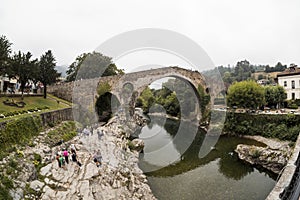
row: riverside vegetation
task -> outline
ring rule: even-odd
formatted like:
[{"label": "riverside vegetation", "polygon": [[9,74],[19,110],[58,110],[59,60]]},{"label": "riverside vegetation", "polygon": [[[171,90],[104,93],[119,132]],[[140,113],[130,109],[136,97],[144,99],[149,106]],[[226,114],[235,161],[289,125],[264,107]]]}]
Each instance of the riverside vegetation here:
[{"label": "riverside vegetation", "polygon": [[225,123],[223,131],[228,134],[233,135],[258,135],[269,138],[276,138],[282,140],[287,140],[292,142],[291,145],[296,141],[300,130],[300,115],[288,114],[271,115],[269,114],[252,114],[242,113],[228,112],[227,114]]},{"label": "riverside vegetation", "polygon": [[14,199],[12,198],[20,199],[23,195],[30,194],[35,198],[38,194],[38,193],[30,188],[30,182],[40,178],[39,171],[47,162],[51,161],[51,155],[49,146],[55,146],[56,141],[63,139],[67,141],[74,137],[77,134],[76,129],[75,122],[71,121],[67,121],[60,124],[54,128],[51,128],[46,131],[42,131],[46,128],[42,126],[42,122],[39,116],[28,116],[8,122],[4,128],[0,132],[0,148],[2,149],[1,154],[0,169],[1,173],[0,180],[0,199]]},{"label": "riverside vegetation", "polygon": [[[147,183],[146,177],[138,167],[138,153],[142,148],[143,142],[136,139],[132,141],[128,140],[130,130],[138,124],[144,124],[143,120],[138,118],[126,125],[120,122],[122,115],[112,119],[105,127],[101,127],[105,134],[99,140],[99,135],[95,134],[88,137],[81,137],[77,136],[77,127],[73,121],[68,121],[56,124],[51,123],[43,128],[40,116],[28,116],[13,120],[7,123],[2,129],[0,133],[2,140],[0,147],[3,151],[2,157],[0,163],[0,169],[1,173],[0,180],[0,199],[60,199],[107,199],[111,198],[132,199],[155,199]],[[77,150],[77,158],[82,164],[81,168],[76,164],[70,163],[65,170],[57,167],[57,162],[54,158],[56,153],[63,148],[68,148],[71,143],[75,143]],[[103,158],[102,166],[97,168],[91,157],[92,151],[100,148]]]}]

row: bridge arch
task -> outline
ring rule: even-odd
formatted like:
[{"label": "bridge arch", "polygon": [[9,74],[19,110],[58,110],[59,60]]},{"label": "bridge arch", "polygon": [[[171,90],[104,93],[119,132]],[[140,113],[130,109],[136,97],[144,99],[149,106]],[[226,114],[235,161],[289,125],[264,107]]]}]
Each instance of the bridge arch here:
[{"label": "bridge arch", "polygon": [[[136,72],[124,74],[124,75],[109,76],[90,79],[77,80],[73,82],[54,85],[48,88],[49,92],[74,103],[73,115],[75,120],[78,118],[82,118],[82,112],[89,112],[94,111],[95,104],[99,96],[98,93],[99,86],[103,84],[108,84],[110,88],[110,93],[116,96],[116,98],[120,101],[120,105],[125,103],[127,99],[122,98],[123,87],[125,83],[130,83],[134,86],[134,90],[132,94],[138,96],[145,86],[148,85],[154,81],[166,77],[175,77],[186,81],[192,85],[194,89],[198,89],[199,84],[203,87],[204,91],[209,92],[210,98],[210,105],[214,105],[214,98],[224,89],[224,85],[220,84],[221,80],[217,79],[213,81],[209,80],[207,81],[204,76],[197,71],[193,71],[177,67],[163,67],[165,68],[160,68]],[[98,118],[95,112],[87,115],[96,122]]]},{"label": "bridge arch", "polygon": [[[200,106],[201,103],[199,94],[197,90],[193,84],[187,80],[181,77],[174,75],[175,76],[165,77],[163,78],[174,78],[174,85],[169,88],[168,89],[176,93],[177,100],[179,100],[181,117],[200,121],[202,115],[201,111]],[[157,77],[156,78],[151,80],[151,82],[148,82],[143,85],[135,90],[135,94],[132,94],[130,101],[130,106],[134,109],[138,98],[147,87],[148,86],[155,82],[161,80],[161,78]],[[189,102],[194,102],[188,106],[186,104],[187,100]],[[186,94],[184,97],[183,93]],[[185,88],[184,92],[183,88]],[[180,80],[178,81],[175,80]]]},{"label": "bridge arch", "polygon": [[[204,91],[208,91],[208,88],[205,82],[205,78],[198,72],[185,69],[177,67],[167,67],[165,68],[160,68],[143,71],[130,73],[118,77],[114,76],[108,81],[108,77],[100,78],[98,85],[105,83],[109,83],[111,87],[111,93],[115,95],[119,100],[122,105],[128,106],[130,115],[133,115],[133,110],[135,106],[136,101],[138,97],[145,88],[152,83],[160,79],[168,77],[172,77],[178,79],[185,82],[192,88],[193,92],[196,96],[198,101],[198,106],[196,106],[197,110],[195,111],[197,120],[201,119],[202,115],[199,108],[201,102],[197,90],[199,86],[203,87]],[[132,85],[132,91],[123,88],[127,85]]]}]

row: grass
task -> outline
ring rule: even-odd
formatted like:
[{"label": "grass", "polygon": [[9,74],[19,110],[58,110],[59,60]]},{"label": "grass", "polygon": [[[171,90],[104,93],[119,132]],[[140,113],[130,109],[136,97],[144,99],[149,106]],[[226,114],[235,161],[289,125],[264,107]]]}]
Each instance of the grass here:
[{"label": "grass", "polygon": [[25,111],[32,109],[47,107],[48,107],[48,109],[42,110],[42,112],[61,109],[69,107],[72,105],[71,103],[53,96],[52,95],[48,95],[48,96],[45,100],[44,98],[39,96],[33,97],[24,97],[23,103],[24,102],[27,104],[22,108],[20,108],[13,106],[6,105],[2,102],[8,99],[11,100],[12,98],[15,102],[19,102],[21,101],[21,97],[0,97],[0,114],[1,114],[24,111],[25,113],[20,115],[16,115],[12,117],[0,118],[0,121],[4,121],[8,119],[22,117],[20,116],[30,115],[30,112],[28,115]]},{"label": "grass", "polygon": [[52,147],[56,145],[55,144],[61,140],[62,140],[65,142],[70,140],[77,135],[76,126],[75,122],[73,121],[66,121],[64,122],[56,128],[48,132],[47,136],[44,141]]},{"label": "grass", "polygon": [[61,99],[51,94],[47,94],[47,98],[48,97],[57,101],[57,100],[63,103],[64,104],[68,104],[66,105],[72,106],[72,103],[68,101]]},{"label": "grass", "polygon": [[[0,113],[10,112],[17,111],[32,109],[39,107],[47,106],[51,109],[58,109],[65,108],[70,106],[69,104],[67,105],[63,103],[59,103],[57,102],[58,98],[53,99],[52,97],[49,97],[45,99],[43,97],[37,96],[39,97],[24,97],[24,99],[23,101],[27,104],[22,108],[20,108],[12,106],[5,105],[3,102],[4,101],[7,99],[12,99],[16,102],[17,102],[21,101],[21,97],[12,97],[14,98],[6,97],[0,97]],[[63,100],[58,100],[61,102],[63,102]]]}]

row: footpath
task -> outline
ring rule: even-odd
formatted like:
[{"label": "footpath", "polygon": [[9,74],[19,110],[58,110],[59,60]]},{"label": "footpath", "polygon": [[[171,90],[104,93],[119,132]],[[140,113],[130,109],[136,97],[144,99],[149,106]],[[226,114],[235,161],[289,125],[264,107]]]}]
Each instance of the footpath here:
[{"label": "footpath", "polygon": [[[46,177],[44,180],[45,185],[42,189],[41,199],[108,199],[155,199],[147,183],[146,177],[138,166],[138,151],[130,151],[127,144],[127,139],[124,138],[122,131],[117,123],[110,123],[110,125],[105,127],[99,127],[98,130],[94,130],[92,135],[77,137],[69,142],[75,144],[77,151],[77,159],[82,163],[81,167],[72,161],[66,165],[66,169],[59,168],[56,160],[55,160],[41,169],[40,174]],[[93,154],[100,149],[102,157],[102,163],[100,167],[97,167],[93,160]],[[96,132],[100,131],[104,133],[101,137]]]}]

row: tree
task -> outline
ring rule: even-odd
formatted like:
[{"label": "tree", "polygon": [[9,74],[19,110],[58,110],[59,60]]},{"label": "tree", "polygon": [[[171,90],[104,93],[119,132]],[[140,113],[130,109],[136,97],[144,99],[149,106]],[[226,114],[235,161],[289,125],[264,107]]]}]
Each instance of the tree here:
[{"label": "tree", "polygon": [[124,74],[124,70],[118,69],[116,65],[112,62],[112,58],[109,57],[97,52],[93,52],[91,53],[84,53],[77,57],[75,61],[70,65],[66,73],[67,73],[67,81],[74,81],[77,79],[86,79],[95,78],[103,76],[109,76],[113,75]]},{"label": "tree", "polygon": [[2,35],[0,38],[0,75],[2,75],[6,74],[7,67],[9,66],[10,60],[11,47],[12,43],[10,43],[6,37]]},{"label": "tree", "polygon": [[282,65],[281,62],[279,62],[274,66],[276,67],[269,67],[269,65],[265,68],[265,72],[277,72],[284,71],[287,67],[287,65]]},{"label": "tree", "polygon": [[228,90],[227,101],[229,106],[235,106],[244,108],[248,108],[255,109],[258,107],[262,106],[264,103],[264,90],[262,86],[251,80],[247,81],[237,82],[231,85]]},{"label": "tree", "polygon": [[247,80],[247,79],[251,77],[251,73],[255,72],[254,71],[253,66],[250,65],[249,61],[245,60],[243,61],[239,61],[236,66],[234,70],[234,75],[236,76],[236,80],[239,81]]},{"label": "tree", "polygon": [[231,73],[227,71],[228,72],[225,72],[222,78],[225,83],[232,84],[233,80],[234,82],[234,76],[233,78]]},{"label": "tree", "polygon": [[12,59],[10,69],[8,72],[8,76],[16,78],[20,84],[20,88],[22,93],[22,100],[25,86],[31,78],[32,69],[36,62],[36,60],[31,60],[32,55],[29,51],[25,54],[20,51],[17,53],[15,53]]},{"label": "tree", "polygon": [[266,105],[270,107],[278,107],[280,108],[287,96],[285,91],[283,87],[281,86],[267,86],[263,89],[265,89],[265,97]]},{"label": "tree", "polygon": [[143,110],[147,113],[148,113],[150,108],[155,102],[155,98],[152,91],[149,87],[146,87],[141,94],[138,101],[140,102],[138,103],[142,102]]},{"label": "tree", "polygon": [[164,105],[163,105],[166,110],[167,113],[173,116],[177,116],[179,117],[181,115],[180,110],[180,104],[178,100],[175,92],[172,92],[165,100],[165,101]]},{"label": "tree", "polygon": [[79,55],[72,64],[71,64],[66,72],[67,75],[66,80],[68,82],[75,81],[79,68],[82,64],[82,63],[86,57],[87,55],[88,54],[84,53],[80,55]]},{"label": "tree", "polygon": [[48,97],[47,96],[47,85],[51,84],[56,82],[56,80],[60,75],[55,68],[56,63],[55,60],[55,59],[50,49],[47,52],[40,57],[39,66],[39,81],[43,84],[44,88],[44,98]]}]

